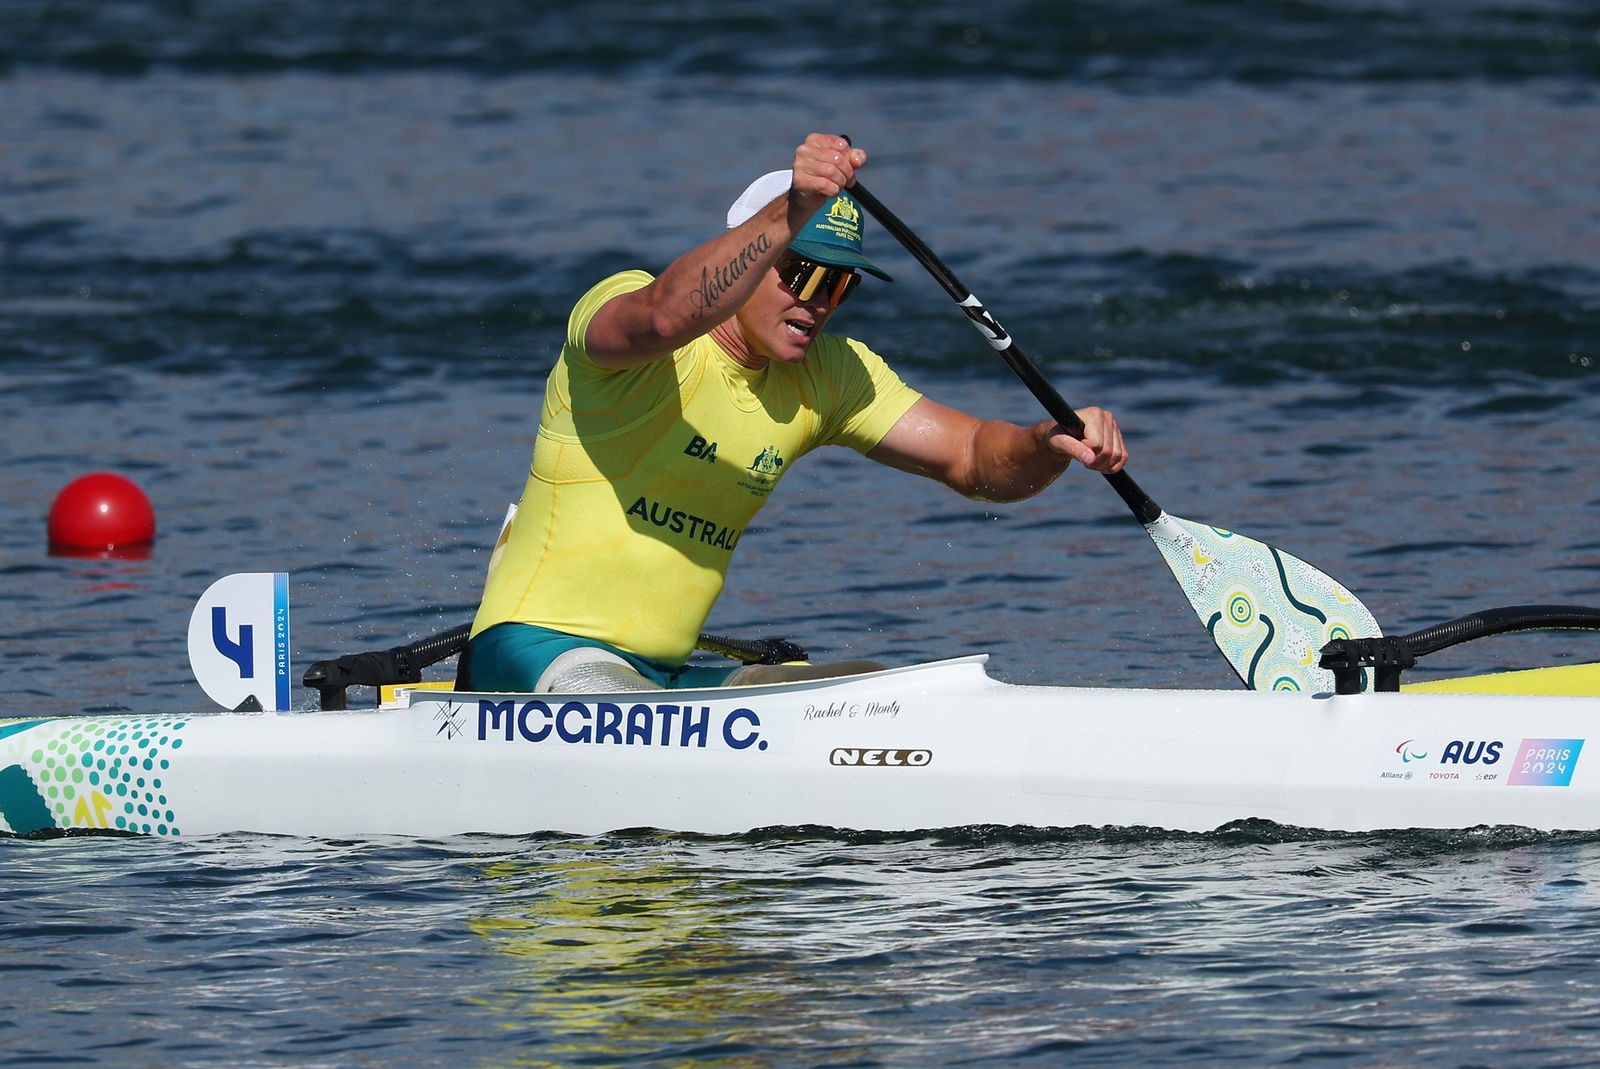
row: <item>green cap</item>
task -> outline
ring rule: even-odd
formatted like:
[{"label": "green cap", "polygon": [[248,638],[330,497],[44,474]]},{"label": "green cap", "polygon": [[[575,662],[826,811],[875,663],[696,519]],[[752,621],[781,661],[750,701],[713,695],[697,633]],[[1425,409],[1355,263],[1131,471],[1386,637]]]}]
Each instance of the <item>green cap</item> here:
[{"label": "green cap", "polygon": [[[863,214],[858,204],[847,192],[842,192],[817,211],[789,246],[795,253],[817,262],[860,269],[886,281],[892,281],[892,277],[862,255]],[[767,173],[751,184],[727,212],[727,224],[730,229],[743,223],[780,195],[786,195],[792,183],[792,173],[788,170]]]}]

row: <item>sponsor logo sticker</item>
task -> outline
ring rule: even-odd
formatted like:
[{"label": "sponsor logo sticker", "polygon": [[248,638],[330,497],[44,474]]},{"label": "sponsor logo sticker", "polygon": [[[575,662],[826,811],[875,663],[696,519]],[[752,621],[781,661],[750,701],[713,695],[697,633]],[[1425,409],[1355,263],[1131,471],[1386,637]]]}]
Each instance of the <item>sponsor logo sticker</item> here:
[{"label": "sponsor logo sticker", "polygon": [[1447,738],[1407,739],[1399,743],[1379,764],[1377,775],[1381,780],[1426,783],[1468,783],[1499,786],[1570,786],[1585,740],[1578,739],[1525,738],[1516,743],[1498,739]]},{"label": "sponsor logo sticker", "polygon": [[836,766],[859,767],[924,767],[931,763],[933,753],[925,749],[897,749],[836,747],[830,753],[829,764]]},{"label": "sponsor logo sticker", "polygon": [[1503,758],[1508,751],[1507,744],[1501,740],[1461,738],[1408,738],[1395,745],[1379,766],[1378,779],[1405,782],[1498,784],[1505,780]]}]

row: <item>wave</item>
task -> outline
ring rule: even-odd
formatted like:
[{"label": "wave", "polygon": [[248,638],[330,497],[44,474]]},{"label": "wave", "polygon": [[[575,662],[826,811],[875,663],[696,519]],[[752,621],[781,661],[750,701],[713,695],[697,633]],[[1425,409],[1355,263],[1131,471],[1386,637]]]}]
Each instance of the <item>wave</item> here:
[{"label": "wave", "polygon": [[158,68],[222,73],[452,69],[492,75],[539,70],[671,76],[712,72],[741,77],[964,79],[978,77],[1163,84],[1215,80],[1264,85],[1310,81],[1395,83],[1422,80],[1596,80],[1600,10],[1574,0],[1439,5],[1417,0],[1369,0],[1365,2],[1250,0],[1222,5],[1161,0],[1055,3],[1050,0],[1002,0],[977,9],[955,4],[818,2],[806,7],[806,21],[820,32],[797,33],[796,11],[698,0],[668,5],[637,0],[600,0],[580,5],[550,5],[521,0],[486,0],[454,5],[366,0],[330,5],[304,0],[217,0],[198,10],[184,0],[149,0],[109,5],[97,0],[22,0],[7,5],[8,30],[0,44],[0,68],[53,67],[116,76],[139,76]]},{"label": "wave", "polygon": [[[587,283],[634,261],[622,250],[525,260],[509,254],[349,230],[251,234],[227,243],[214,254],[163,258],[112,253],[102,244],[0,230],[12,253],[0,267],[0,367],[78,369],[91,378],[106,368],[141,368],[184,375],[259,369],[282,391],[360,389],[391,381],[520,377],[548,366],[558,352],[568,310]],[[1041,366],[1195,375],[1226,385],[1301,374],[1338,374],[1370,404],[1381,403],[1387,389],[1437,383],[1462,387],[1534,384],[1470,402],[1531,412],[1560,402],[1560,384],[1594,377],[1600,327],[1600,271],[1562,267],[1498,273],[1454,263],[1394,272],[1328,266],[1270,271],[1229,259],[1127,252],[1014,264],[999,273],[1018,280],[990,303]],[[955,372],[990,369],[970,328],[928,285],[881,287],[853,304],[836,329],[863,339],[902,366]]]},{"label": "wave", "polygon": [[[530,850],[579,844],[598,849],[625,849],[636,846],[719,845],[760,849],[838,846],[891,848],[901,846],[926,850],[958,852],[975,848],[1034,847],[1052,845],[1156,846],[1173,843],[1208,843],[1227,848],[1304,843],[1356,844],[1410,859],[1482,853],[1498,854],[1514,848],[1545,844],[1579,845],[1600,842],[1600,833],[1592,831],[1547,832],[1516,825],[1486,825],[1465,829],[1399,828],[1373,832],[1352,832],[1307,828],[1256,818],[1234,821],[1207,832],[1176,831],[1150,826],[1077,826],[973,825],[900,831],[866,831],[815,825],[770,826],[728,835],[676,832],[647,827],[620,829],[600,836],[579,836],[553,831],[513,835],[463,834],[444,840],[404,840],[390,835],[336,840],[304,839],[308,852],[326,846],[373,852],[410,849],[468,856],[520,843]],[[47,829],[20,836],[0,831],[0,839],[129,838],[134,834],[112,829]],[[294,837],[243,833],[232,838],[244,844],[293,843]]]}]

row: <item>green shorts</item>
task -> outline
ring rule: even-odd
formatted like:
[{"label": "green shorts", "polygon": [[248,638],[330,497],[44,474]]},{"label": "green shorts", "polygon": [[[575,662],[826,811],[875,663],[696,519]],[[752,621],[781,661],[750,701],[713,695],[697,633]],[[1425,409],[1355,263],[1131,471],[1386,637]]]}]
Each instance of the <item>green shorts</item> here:
[{"label": "green shorts", "polygon": [[736,667],[673,665],[629,652],[603,642],[528,624],[507,622],[492,626],[471,639],[468,650],[470,689],[477,691],[508,692],[530,692],[555,658],[569,650],[586,647],[605,650],[622,658],[648,680],[666,689],[689,689],[721,686]]}]

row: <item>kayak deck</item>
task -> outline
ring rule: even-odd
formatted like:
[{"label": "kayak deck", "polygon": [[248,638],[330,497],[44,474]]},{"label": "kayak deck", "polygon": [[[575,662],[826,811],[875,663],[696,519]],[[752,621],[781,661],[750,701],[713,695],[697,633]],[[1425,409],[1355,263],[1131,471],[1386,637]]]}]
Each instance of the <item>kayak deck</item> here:
[{"label": "kayak deck", "polygon": [[1501,672],[1454,679],[1434,680],[1404,684],[1402,690],[1438,693],[1469,693],[1515,695],[1577,696],[1600,697],[1600,662]]}]

